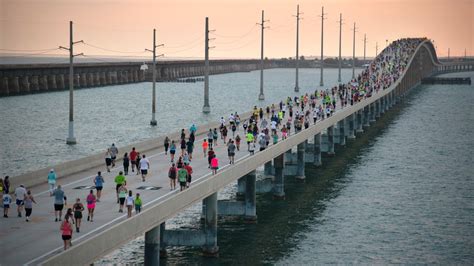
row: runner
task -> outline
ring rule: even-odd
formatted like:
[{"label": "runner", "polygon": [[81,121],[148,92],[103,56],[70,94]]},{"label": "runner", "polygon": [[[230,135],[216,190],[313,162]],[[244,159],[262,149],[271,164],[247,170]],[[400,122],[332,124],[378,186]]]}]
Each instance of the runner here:
[{"label": "runner", "polygon": [[194,142],[189,139],[189,140],[186,144],[187,154],[188,152],[189,157],[189,161],[192,161],[192,155],[194,147]]},{"label": "runner", "polygon": [[110,167],[112,164],[112,157],[110,149],[107,149],[106,153],[105,154],[105,160],[107,172],[110,172]]},{"label": "runner", "polygon": [[137,152],[136,163],[135,163],[137,168],[136,175],[139,175],[140,173],[139,167],[141,158],[141,156],[139,152]]},{"label": "runner", "polygon": [[176,146],[174,141],[171,141],[170,152],[170,154],[171,162],[175,161],[174,160],[175,155],[176,151]]},{"label": "runner", "polygon": [[190,184],[192,180],[193,169],[192,168],[189,163],[185,163],[184,169],[186,170],[188,174],[187,177],[187,181],[186,179],[187,183],[186,188],[189,188]]},{"label": "runner", "polygon": [[105,182],[102,176],[101,177],[101,172],[99,171],[94,179],[95,189],[96,187],[97,193],[97,202],[100,202],[101,194],[101,192],[103,188],[103,183],[105,183]]},{"label": "runner", "polygon": [[66,214],[63,222],[61,223],[60,230],[62,234],[62,238],[64,243],[64,250],[65,250],[71,246],[72,232],[72,226],[70,222],[69,223],[69,218],[68,214]]},{"label": "runner", "polygon": [[5,176],[3,183],[4,183],[4,192],[8,194],[10,193],[10,185],[9,176]]},{"label": "runner", "polygon": [[210,150],[208,152],[208,168],[211,168],[211,161],[215,154],[214,150],[212,149],[214,148],[210,148]]},{"label": "runner", "polygon": [[180,191],[182,191],[186,188],[187,178],[188,173],[186,169],[182,168],[178,170],[178,178],[180,185]]},{"label": "runner", "polygon": [[178,171],[173,162],[172,165],[169,169],[168,174],[168,175],[170,183],[170,190],[174,190],[176,188],[176,184],[177,172]]},{"label": "runner", "polygon": [[128,172],[130,163],[130,159],[128,155],[128,153],[125,153],[123,157],[123,166],[125,175],[128,175]]},{"label": "runner", "polygon": [[236,147],[233,141],[231,140],[229,140],[228,150],[229,164],[234,164],[235,152]]},{"label": "runner", "polygon": [[116,157],[119,151],[118,150],[114,143],[112,143],[110,150],[111,153],[112,167],[115,167],[115,163]]},{"label": "runner", "polygon": [[67,199],[64,192],[61,187],[61,185],[58,185],[56,189],[55,189],[53,193],[54,199],[55,220],[56,223],[58,220],[61,221],[62,213],[63,208],[66,203]]},{"label": "runner", "polygon": [[166,136],[164,141],[165,155],[167,155],[169,146],[170,144],[170,140],[168,136]]},{"label": "runner", "polygon": [[8,218],[8,213],[10,206],[12,202],[12,198],[9,194],[4,191],[3,198],[3,203],[4,213],[3,217],[6,218]]},{"label": "runner", "polygon": [[185,139],[181,139],[180,145],[181,151],[181,156],[183,156],[185,151],[186,151],[186,141]]},{"label": "runner", "polygon": [[143,157],[140,162],[140,168],[142,176],[142,182],[145,182],[145,179],[148,173],[148,171],[150,167],[150,163],[148,159],[147,159],[145,154],[143,154]]},{"label": "runner", "polygon": [[221,130],[221,135],[224,142],[224,144],[226,144],[226,140],[228,132],[227,127],[224,125]]},{"label": "runner", "polygon": [[32,207],[33,203],[37,204],[31,192],[31,190],[28,190],[27,194],[25,198],[25,210],[26,222],[29,222],[31,214],[32,214]]},{"label": "runner", "polygon": [[125,187],[125,183],[118,188],[119,200],[119,213],[122,213],[125,201],[127,194],[127,188]]},{"label": "runner", "polygon": [[48,178],[47,176],[48,183],[50,190],[50,196],[52,196],[52,194],[55,188],[56,184],[56,178],[57,180],[56,174],[53,169],[52,168],[48,174]]},{"label": "runner", "polygon": [[95,195],[93,194],[93,190],[90,190],[90,192],[86,199],[87,204],[88,214],[87,221],[93,222],[94,211],[95,209],[97,199]]},{"label": "runner", "polygon": [[235,142],[237,150],[238,151],[240,151],[240,145],[241,139],[238,133],[237,136],[235,138]]},{"label": "runner", "polygon": [[216,155],[214,154],[213,158],[211,160],[211,165],[212,173],[214,176],[217,172],[219,163],[218,165],[218,159]]},{"label": "runner", "polygon": [[207,154],[207,150],[209,146],[209,144],[206,139],[204,139],[202,145],[202,146],[204,157],[205,158]]},{"label": "runner", "polygon": [[78,198],[77,197],[76,202],[73,206],[75,223],[76,227],[76,232],[79,233],[80,231],[80,227],[83,216],[82,212],[84,211],[84,207],[82,203],[80,202],[80,198]]},{"label": "runner", "polygon": [[254,142],[254,135],[250,132],[249,131],[246,135],[246,138],[248,146],[248,151],[250,151],[250,144]]},{"label": "runner", "polygon": [[249,144],[249,148],[248,150],[250,153],[250,155],[254,155],[254,153],[256,146],[254,141],[253,141]]},{"label": "runner", "polygon": [[216,146],[218,145],[217,141],[218,137],[218,133],[216,128],[214,128],[213,133],[213,145]]},{"label": "runner", "polygon": [[[133,147],[131,152],[130,153],[130,158],[132,170],[133,173],[136,165],[137,153],[135,149],[135,147]],[[137,168],[138,170],[138,165]]]},{"label": "runner", "polygon": [[23,184],[21,185],[15,189],[15,193],[16,203],[17,207],[18,217],[22,217],[22,213],[21,215],[24,205],[24,200],[27,194],[27,192]]},{"label": "runner", "polygon": [[135,203],[135,211],[136,213],[140,213],[141,211],[142,205],[142,201],[140,197],[140,194],[138,193],[136,193],[136,197],[134,201]]},{"label": "runner", "polygon": [[126,179],[124,175],[123,177],[123,171],[122,173],[120,170],[119,175],[116,176],[114,182],[116,183],[116,187],[117,203],[119,203],[119,189],[122,185],[126,185]]},{"label": "runner", "polygon": [[132,211],[134,204],[135,206],[132,190],[129,190],[128,193],[128,195],[126,199],[127,212],[127,216],[129,219],[132,215]]},{"label": "runner", "polygon": [[207,139],[209,144],[209,148],[212,148],[213,142],[213,134],[212,129],[209,129],[209,132],[207,134]]}]

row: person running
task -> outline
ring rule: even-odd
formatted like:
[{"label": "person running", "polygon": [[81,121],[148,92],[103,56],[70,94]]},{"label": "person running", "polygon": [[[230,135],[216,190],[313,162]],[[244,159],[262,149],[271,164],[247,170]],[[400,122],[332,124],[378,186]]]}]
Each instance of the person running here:
[{"label": "person running", "polygon": [[212,129],[209,129],[209,132],[207,134],[207,138],[209,146],[209,148],[212,148],[213,144],[213,134]]},{"label": "person running", "polygon": [[185,139],[181,139],[180,144],[181,152],[181,156],[185,154],[184,153],[186,150],[186,141]]},{"label": "person running", "polygon": [[174,162],[174,159],[176,151],[176,145],[174,141],[172,141],[170,147],[170,154],[171,162]]},{"label": "person running", "polygon": [[235,138],[235,144],[238,152],[239,150],[240,152],[240,146],[241,138],[238,133],[237,136]]},{"label": "person running", "polygon": [[111,155],[111,159],[112,167],[116,167],[115,166],[116,157],[119,151],[118,150],[114,143],[113,142],[110,148]]},{"label": "person running", "polygon": [[204,139],[202,145],[202,147],[204,156],[205,158],[207,154],[207,150],[209,146],[209,144],[206,139]]},{"label": "person running", "polygon": [[97,202],[100,202],[101,194],[103,188],[103,184],[105,183],[104,179],[101,175],[101,172],[99,171],[94,179],[95,189],[96,187],[97,193]]},{"label": "person running", "polygon": [[64,192],[61,187],[61,185],[58,185],[56,189],[55,189],[53,193],[54,199],[55,220],[56,223],[58,220],[61,221],[62,213],[64,206],[67,202],[67,199]]},{"label": "person running", "polygon": [[235,137],[235,133],[237,129],[237,126],[234,124],[231,125],[232,135],[233,139]]},{"label": "person running", "polygon": [[164,142],[165,155],[169,154],[168,153],[169,146],[170,144],[170,140],[168,136],[166,136]]},{"label": "person running", "polygon": [[208,152],[208,168],[211,168],[211,161],[215,154],[214,150],[212,149],[214,148],[210,148],[210,150]]},{"label": "person running", "polygon": [[122,213],[123,211],[124,204],[127,196],[127,187],[126,189],[125,185],[121,185],[118,189],[119,205],[119,212]]},{"label": "person running", "polygon": [[[73,206],[74,216],[76,228],[76,232],[79,233],[80,231],[81,222],[83,217],[83,216],[82,212],[84,211],[84,207],[80,200],[80,198],[78,198],[77,197],[76,202]],[[89,221],[89,216],[88,219]]]},{"label": "person running", "polygon": [[49,187],[50,195],[51,197],[56,185],[56,181],[57,177],[55,171],[54,173],[54,169],[51,169],[49,173],[48,174],[47,179]]},{"label": "person running", "polygon": [[27,194],[27,192],[23,184],[16,188],[14,194],[15,194],[16,202],[17,207],[18,217],[22,217],[22,214],[21,214],[24,207],[24,200]]},{"label": "person running", "polygon": [[112,164],[112,157],[110,149],[107,149],[106,153],[105,154],[105,160],[107,172],[110,172],[110,168]]},{"label": "person running", "polygon": [[250,144],[254,142],[254,136],[252,132],[248,132],[246,135],[246,138],[248,146],[248,150],[250,151]]},{"label": "person running", "polygon": [[214,154],[213,158],[211,160],[211,165],[212,173],[214,176],[217,172],[219,164],[218,163],[218,159],[216,155]]},{"label": "person running", "polygon": [[226,144],[226,140],[228,132],[227,127],[224,125],[221,130],[221,136],[224,142],[224,144]]},{"label": "person running", "polygon": [[136,164],[137,168],[136,175],[139,175],[141,173],[139,169],[140,162],[142,158],[139,152],[137,153]]},{"label": "person running", "polygon": [[248,150],[250,154],[250,155],[254,155],[255,150],[256,146],[254,141],[253,141],[249,144],[249,148]]},{"label": "person running", "polygon": [[72,226],[70,222],[69,221],[69,216],[67,213],[64,218],[64,220],[61,224],[60,229],[62,236],[62,237],[64,244],[64,250],[66,250],[71,246],[72,232]]},{"label": "person running", "polygon": [[228,150],[229,164],[234,164],[235,152],[236,147],[234,143],[234,141],[230,140],[229,141]]},{"label": "person running", "polygon": [[135,147],[133,147],[132,150],[129,155],[131,164],[132,172],[134,172],[135,166],[137,166],[137,170],[138,169],[138,165],[136,165],[136,161],[137,157],[137,153],[135,149]]},{"label": "person running", "polygon": [[192,178],[193,170],[189,163],[185,163],[184,169],[186,170],[188,174],[187,177],[187,184],[186,186],[188,189],[192,180]]},{"label": "person running", "polygon": [[136,213],[140,213],[141,212],[142,204],[142,199],[140,198],[140,194],[138,193],[136,193],[136,196],[134,201],[135,205],[135,211]]},{"label": "person running", "polygon": [[3,217],[6,218],[8,218],[8,213],[10,206],[12,202],[12,198],[4,189],[3,199],[3,203],[4,213]]},{"label": "person running", "polygon": [[4,192],[8,194],[10,193],[10,183],[9,176],[5,176],[4,181],[3,179],[4,188]]},{"label": "person running", "polygon": [[132,211],[135,204],[134,205],[134,200],[132,190],[129,190],[128,192],[128,196],[126,198],[127,213],[127,217],[130,218],[132,215]]},{"label": "person running", "polygon": [[178,171],[178,178],[180,185],[180,191],[183,191],[186,187],[187,181],[187,177],[188,173],[186,169],[182,168],[181,167]]},{"label": "person running", "polygon": [[169,169],[168,174],[170,185],[170,190],[174,190],[176,188],[176,184],[177,172],[178,171],[173,162],[171,166]]},{"label": "person running", "polygon": [[26,222],[29,222],[31,214],[32,214],[32,207],[33,203],[37,204],[31,192],[31,190],[28,190],[24,201],[25,203],[25,210]]},{"label": "person running", "polygon": [[189,140],[186,144],[186,149],[189,156],[189,161],[192,161],[192,157],[194,146],[194,142],[189,139]]},{"label": "person running", "polygon": [[146,177],[148,173],[148,171],[150,167],[150,163],[148,159],[144,153],[143,156],[143,157],[140,162],[140,168],[142,176],[142,182],[145,182]]},{"label": "person running", "polygon": [[219,145],[217,143],[218,136],[218,133],[216,128],[214,128],[213,133],[213,145],[215,146]]},{"label": "person running", "polygon": [[114,182],[116,183],[116,187],[117,203],[119,203],[119,188],[124,185],[126,185],[126,179],[124,175],[123,177],[123,171],[122,173],[120,170],[119,175],[116,176]]},{"label": "person running", "polygon": [[182,129],[181,132],[180,139],[182,140],[186,138],[185,129]]},{"label": "person running", "polygon": [[90,192],[87,197],[86,199],[88,212],[88,216],[87,221],[93,222],[94,211],[96,206],[97,197],[94,195],[93,190],[90,190]]},{"label": "person running", "polygon": [[123,157],[123,166],[125,175],[128,175],[128,172],[130,163],[130,159],[128,155],[128,153],[125,153]]}]

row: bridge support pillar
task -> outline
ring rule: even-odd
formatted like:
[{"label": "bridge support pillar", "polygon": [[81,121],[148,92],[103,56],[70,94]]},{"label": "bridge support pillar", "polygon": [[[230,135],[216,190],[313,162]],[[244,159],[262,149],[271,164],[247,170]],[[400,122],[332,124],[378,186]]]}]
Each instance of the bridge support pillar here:
[{"label": "bridge support pillar", "polygon": [[375,118],[379,118],[381,115],[381,104],[380,99],[374,102],[375,106]]},{"label": "bridge support pillar", "polygon": [[273,195],[274,199],[283,199],[285,198],[284,185],[284,177],[283,173],[284,165],[284,155],[282,154],[274,158],[273,162],[275,169],[275,179],[273,185]]},{"label": "bridge support pillar", "polygon": [[257,220],[256,209],[256,174],[255,170],[246,175],[246,181],[245,202],[245,210],[244,219],[249,222],[254,222]]},{"label": "bridge support pillar", "polygon": [[345,133],[346,135],[346,119],[343,119],[339,121],[338,120],[339,137],[339,138],[338,144],[341,146],[345,146],[346,144]]},{"label": "bridge support pillar", "polygon": [[321,156],[321,133],[319,133],[314,136],[314,143],[313,150],[314,148],[313,154],[314,158],[313,163],[315,166],[320,166],[322,165]]},{"label": "bridge support pillar", "polygon": [[364,117],[363,126],[365,127],[369,127],[370,125],[370,105],[365,107],[364,108]]},{"label": "bridge support pillar", "polygon": [[356,124],[355,116],[357,116],[353,113],[348,117],[346,118],[346,122],[348,119],[348,123],[347,123],[349,127],[347,136],[349,140],[350,139],[355,139],[355,133],[354,135],[355,127],[355,122]]},{"label": "bridge support pillar", "polygon": [[380,115],[383,115],[385,113],[386,105],[385,97],[381,97],[379,100],[379,111]]},{"label": "bridge support pillar", "polygon": [[388,94],[384,97],[385,105],[385,111],[388,111],[390,108],[390,93]]},{"label": "bridge support pillar", "polygon": [[270,161],[264,164],[264,175],[267,176],[272,176],[273,174],[273,170],[272,161]]},{"label": "bridge support pillar", "polygon": [[244,176],[238,179],[237,188],[237,199],[243,199],[245,195],[246,183],[246,177]]},{"label": "bridge support pillar", "polygon": [[304,180],[305,178],[305,151],[306,141],[297,145],[297,165],[296,174],[295,178],[300,180]]},{"label": "bridge support pillar", "polygon": [[160,230],[161,232],[160,226],[157,226],[145,233],[145,265],[148,266],[158,266],[160,261]]},{"label": "bridge support pillar", "polygon": [[335,155],[334,148],[334,126],[331,126],[327,128],[327,153],[329,156],[333,156]]},{"label": "bridge support pillar", "polygon": [[374,123],[376,122],[375,117],[375,112],[376,114],[375,107],[375,103],[371,103],[373,104],[370,104],[370,116],[369,121],[370,123]]},{"label": "bridge support pillar", "polygon": [[357,121],[356,126],[357,124],[356,129],[356,133],[363,133],[363,115],[362,110],[358,110],[356,116]]}]

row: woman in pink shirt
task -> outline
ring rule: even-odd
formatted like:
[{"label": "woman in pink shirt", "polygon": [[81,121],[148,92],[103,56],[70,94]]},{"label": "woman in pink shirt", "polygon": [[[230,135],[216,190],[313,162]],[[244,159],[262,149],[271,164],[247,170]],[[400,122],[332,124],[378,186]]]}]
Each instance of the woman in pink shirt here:
[{"label": "woman in pink shirt", "polygon": [[93,192],[93,190],[90,190],[90,194],[88,195],[86,199],[87,203],[88,215],[87,221],[93,222],[93,216],[95,208],[96,202],[96,197]]},{"label": "woman in pink shirt", "polygon": [[211,160],[211,167],[213,175],[217,173],[218,165],[218,160],[215,154],[214,156]]}]

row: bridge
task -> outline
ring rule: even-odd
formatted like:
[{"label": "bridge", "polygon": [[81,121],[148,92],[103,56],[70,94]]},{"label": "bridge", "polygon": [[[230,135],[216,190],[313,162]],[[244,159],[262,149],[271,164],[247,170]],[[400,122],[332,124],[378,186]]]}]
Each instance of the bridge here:
[{"label": "bridge", "polygon": [[[39,206],[34,209],[35,219],[28,226],[20,225],[13,219],[4,219],[0,232],[3,243],[11,243],[3,248],[2,264],[35,264],[54,265],[89,264],[138,236],[145,234],[145,265],[157,265],[161,255],[166,255],[166,246],[202,246],[204,254],[212,256],[218,254],[217,215],[236,215],[249,222],[257,221],[256,196],[257,191],[272,193],[276,201],[285,198],[285,178],[305,179],[304,171],[305,163],[321,165],[321,153],[334,154],[334,144],[345,145],[347,139],[353,139],[385,112],[402,99],[410,89],[418,85],[422,78],[451,71],[473,71],[474,63],[441,64],[437,58],[433,45],[429,40],[423,40],[417,45],[400,75],[390,85],[351,105],[339,109],[331,116],[297,132],[291,132],[290,137],[250,156],[243,141],[241,150],[236,153],[236,162],[232,166],[226,163],[227,148],[220,142],[216,149],[217,156],[224,165],[216,174],[212,175],[199,148],[195,149],[192,165],[194,169],[193,180],[191,187],[182,192],[168,190],[167,170],[169,166],[169,158],[163,154],[163,137],[132,145],[151,159],[151,175],[145,184],[138,177],[128,176],[128,188],[141,193],[145,206],[141,213],[128,218],[118,213],[113,182],[113,178],[120,168],[114,169],[112,173],[105,175],[106,183],[102,200],[97,205],[95,222],[91,223],[83,222],[83,232],[73,235],[73,247],[63,252],[58,228],[59,224],[52,221],[52,206],[44,179],[49,169],[45,169],[12,178],[12,187],[22,184],[32,188]],[[97,154],[89,157],[55,166],[67,195],[71,200],[76,196],[85,197],[95,172],[103,169],[103,154]],[[203,227],[199,230],[176,229],[170,230],[166,228],[166,221],[183,210],[200,201],[203,202]],[[218,201],[217,194],[222,188],[237,181],[242,201]],[[200,147],[201,140],[205,137],[207,129],[217,127],[216,123],[202,126],[197,133],[196,147]],[[255,169],[262,167],[270,180],[257,181]],[[139,189],[143,186],[162,189],[155,190]],[[242,119],[249,119],[251,112],[242,115]],[[177,131],[169,138],[180,139]],[[127,151],[131,150],[131,145],[119,149]]]}]

